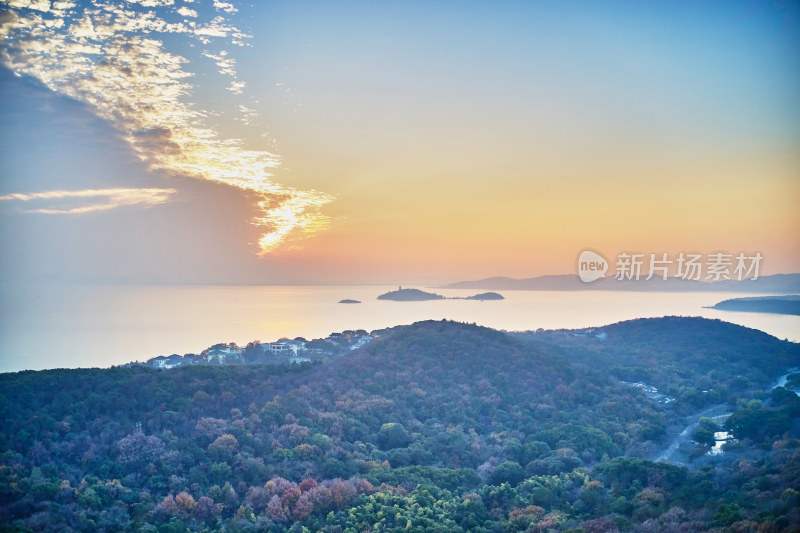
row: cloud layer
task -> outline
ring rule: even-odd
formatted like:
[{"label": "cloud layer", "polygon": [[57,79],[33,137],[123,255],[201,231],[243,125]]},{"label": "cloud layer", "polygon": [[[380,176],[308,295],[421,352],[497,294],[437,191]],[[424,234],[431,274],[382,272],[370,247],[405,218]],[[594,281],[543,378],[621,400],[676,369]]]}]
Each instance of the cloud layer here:
[{"label": "cloud layer", "polygon": [[[162,38],[169,34],[203,46],[202,55],[214,62],[220,74],[230,79],[229,91],[240,95],[245,87],[236,70],[236,61],[224,47],[243,46],[249,37],[226,18],[238,11],[232,4],[216,1],[204,11],[200,3],[192,3],[192,8],[175,6],[173,0],[91,0],[80,5],[73,0],[0,0],[0,27],[0,61],[15,73],[35,77],[52,90],[89,104],[96,114],[114,125],[140,158],[152,169],[229,185],[252,193],[262,214],[252,221],[263,229],[258,252],[266,253],[297,234],[313,234],[326,226],[328,220],[319,209],[332,198],[319,191],[301,191],[273,182],[271,171],[280,164],[277,156],[265,151],[245,149],[240,139],[224,139],[204,123],[207,113],[190,102],[192,73],[186,69],[189,60],[168,50]],[[241,105],[242,121],[252,120],[253,110]],[[116,206],[110,201],[98,210]],[[88,212],[69,210],[64,213]]]},{"label": "cloud layer", "polygon": [[170,197],[177,192],[173,189],[147,188],[116,188],[112,189],[91,189],[76,191],[63,191],[59,190],[27,194],[16,193],[3,196],[0,196],[0,201],[14,200],[28,202],[46,201],[50,204],[65,201],[82,203],[82,205],[71,207],[43,207],[24,209],[23,211],[29,213],[52,214],[81,214],[108,210],[124,206],[151,206],[169,201]]}]

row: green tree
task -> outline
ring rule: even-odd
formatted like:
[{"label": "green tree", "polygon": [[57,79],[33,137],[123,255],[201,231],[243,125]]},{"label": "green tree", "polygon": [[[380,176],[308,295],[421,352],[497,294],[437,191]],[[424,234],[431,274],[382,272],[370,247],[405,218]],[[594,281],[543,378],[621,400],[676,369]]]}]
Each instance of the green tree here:
[{"label": "green tree", "polygon": [[403,425],[399,423],[384,423],[381,427],[377,437],[377,441],[380,448],[384,450],[388,450],[396,448],[406,447],[410,442],[410,435]]},{"label": "green tree", "polygon": [[494,485],[499,485],[503,483],[508,483],[513,486],[520,482],[524,477],[523,469],[519,463],[512,461],[505,461],[497,466],[493,471],[490,477],[490,483]]},{"label": "green tree", "polygon": [[716,443],[714,433],[702,427],[700,427],[694,431],[692,435],[692,439],[699,444],[704,445],[712,446]]}]

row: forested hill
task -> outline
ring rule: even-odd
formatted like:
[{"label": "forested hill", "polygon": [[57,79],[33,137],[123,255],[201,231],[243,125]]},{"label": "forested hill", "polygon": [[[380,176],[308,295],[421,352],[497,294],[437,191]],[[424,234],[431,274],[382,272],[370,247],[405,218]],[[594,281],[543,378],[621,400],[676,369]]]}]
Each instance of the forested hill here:
[{"label": "forested hill", "polygon": [[671,363],[689,363],[711,369],[717,366],[732,366],[741,369],[761,368],[765,373],[774,374],[786,369],[788,365],[796,364],[800,355],[800,345],[782,341],[761,331],[718,320],[712,320],[696,317],[665,317],[660,319],[641,319],[613,324],[602,329],[608,334],[609,343],[605,346],[628,346],[628,353],[639,352],[650,359],[653,365],[663,364],[666,358]]},{"label": "forested hill", "polygon": [[413,372],[421,376],[428,376],[432,390],[436,388],[435,378],[461,382],[466,385],[475,380],[476,376],[482,376],[492,379],[498,375],[517,382],[520,388],[551,390],[556,385],[569,382],[573,376],[567,361],[553,353],[546,353],[539,349],[525,344],[501,332],[480,326],[447,321],[423,321],[410,326],[401,326],[384,331],[380,338],[352,357],[335,361],[330,365],[332,369],[358,368],[367,374],[374,372]]},{"label": "forested hill", "polygon": [[[454,531],[647,530],[720,528],[738,524],[775,532],[798,526],[800,402],[790,393],[755,398],[747,383],[728,390],[726,401],[735,409],[737,447],[710,468],[693,470],[642,460],[668,444],[667,426],[682,420],[681,410],[693,408],[689,398],[664,406],[618,380],[622,372],[653,372],[652,377],[676,375],[685,382],[750,373],[765,358],[775,363],[762,369],[799,365],[796,346],[753,331],[707,320],[663,319],[616,324],[603,329],[605,338],[579,332],[551,332],[515,336],[469,324],[432,320],[381,331],[371,344],[325,363],[294,365],[190,366],[161,371],[145,367],[27,372],[0,375],[0,523],[14,530],[49,531],[286,531]],[[747,424],[752,417],[771,421],[766,430]],[[699,364],[682,364],[711,357],[710,370]],[[697,453],[705,457],[709,444],[698,444]]]},{"label": "forested hill", "polygon": [[726,401],[729,395],[755,389],[762,389],[774,382],[776,376],[790,368],[800,366],[800,344],[780,340],[761,331],[721,321],[694,317],[672,317],[641,319],[622,322],[589,330],[559,330],[518,333],[513,336],[521,341],[534,341],[536,347],[548,342],[567,350],[571,362],[602,370],[621,380],[649,383],[666,394],[678,398],[685,408],[700,407]]}]

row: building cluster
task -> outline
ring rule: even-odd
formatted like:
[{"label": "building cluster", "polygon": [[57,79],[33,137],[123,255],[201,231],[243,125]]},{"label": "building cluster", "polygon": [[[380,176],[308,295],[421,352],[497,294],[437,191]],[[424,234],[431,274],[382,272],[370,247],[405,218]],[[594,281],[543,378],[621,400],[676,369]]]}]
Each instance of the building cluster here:
[{"label": "building cluster", "polygon": [[299,364],[339,356],[349,351],[361,348],[375,338],[363,330],[333,333],[326,338],[309,341],[302,338],[292,339],[282,339],[268,343],[253,342],[244,347],[238,346],[234,343],[213,345],[199,354],[193,354],[161,356],[150,359],[144,363],[134,363],[130,365],[144,365],[160,369],[169,369],[181,366],[196,365],[253,364]]}]

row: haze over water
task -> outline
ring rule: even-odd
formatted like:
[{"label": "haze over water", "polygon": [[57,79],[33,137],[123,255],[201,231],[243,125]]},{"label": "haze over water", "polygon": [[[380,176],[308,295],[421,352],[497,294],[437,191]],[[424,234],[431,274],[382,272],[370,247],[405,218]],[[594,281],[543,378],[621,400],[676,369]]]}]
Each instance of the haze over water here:
[{"label": "haze over water", "polygon": [[[253,340],[268,342],[284,337],[320,338],[349,328],[370,330],[428,319],[449,319],[508,330],[532,330],[600,326],[632,318],[677,315],[716,318],[761,330],[782,339],[800,341],[800,317],[769,314],[719,311],[703,308],[742,294],[714,293],[571,291],[502,291],[505,301],[450,300],[415,302],[378,301],[375,297],[397,287],[377,286],[91,286],[3,286],[0,310],[4,319],[0,328],[0,371],[70,367],[106,367],[173,353],[197,353],[218,342],[235,342],[241,345]],[[434,289],[445,296],[468,296],[482,291]],[[341,304],[337,301],[348,298],[360,300],[362,304]]]}]

